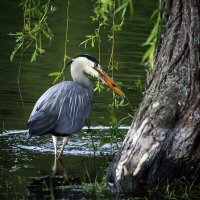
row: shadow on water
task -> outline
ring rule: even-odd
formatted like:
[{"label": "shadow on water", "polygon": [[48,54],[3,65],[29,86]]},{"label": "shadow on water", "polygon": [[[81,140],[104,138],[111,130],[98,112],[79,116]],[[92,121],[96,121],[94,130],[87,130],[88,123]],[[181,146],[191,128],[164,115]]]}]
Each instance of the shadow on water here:
[{"label": "shadow on water", "polygon": [[82,181],[81,181],[80,177],[69,177],[68,178],[67,173],[62,160],[54,160],[53,169],[52,168],[53,171],[51,175],[47,175],[42,177],[37,177],[31,178],[30,182],[27,187],[28,191],[28,197],[31,199],[45,199],[49,198],[54,199],[80,199],[85,195],[83,190],[81,186]]}]

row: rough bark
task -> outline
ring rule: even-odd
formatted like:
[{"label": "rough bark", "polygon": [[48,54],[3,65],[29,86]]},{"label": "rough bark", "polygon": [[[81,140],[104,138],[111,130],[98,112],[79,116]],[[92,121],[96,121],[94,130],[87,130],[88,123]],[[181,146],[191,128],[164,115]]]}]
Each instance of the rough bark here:
[{"label": "rough bark", "polygon": [[155,55],[155,65],[154,72],[147,74],[147,83],[148,87],[142,102],[124,141],[121,149],[117,154],[108,172],[108,182],[113,186],[115,191],[120,192],[132,191],[142,183],[153,184],[159,181],[172,179],[184,176],[189,180],[199,180],[200,166],[200,69],[200,0],[165,0],[165,6],[167,11],[171,11],[163,14],[163,20],[165,27],[161,41],[157,48]]}]

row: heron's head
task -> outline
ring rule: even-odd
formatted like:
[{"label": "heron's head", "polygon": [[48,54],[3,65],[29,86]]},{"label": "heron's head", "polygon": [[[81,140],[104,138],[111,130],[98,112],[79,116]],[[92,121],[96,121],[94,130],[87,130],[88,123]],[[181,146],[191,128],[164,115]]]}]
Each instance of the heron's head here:
[{"label": "heron's head", "polygon": [[[70,64],[74,63],[73,64],[73,68],[71,68],[72,74],[80,74],[82,72],[89,74],[94,77],[99,78],[107,85],[112,89],[113,89],[115,93],[119,94],[121,96],[125,96],[124,92],[120,89],[112,79],[102,70],[100,65],[98,61],[93,57],[87,54],[83,54],[78,56],[71,60]],[[79,71],[80,73],[78,73]]]}]

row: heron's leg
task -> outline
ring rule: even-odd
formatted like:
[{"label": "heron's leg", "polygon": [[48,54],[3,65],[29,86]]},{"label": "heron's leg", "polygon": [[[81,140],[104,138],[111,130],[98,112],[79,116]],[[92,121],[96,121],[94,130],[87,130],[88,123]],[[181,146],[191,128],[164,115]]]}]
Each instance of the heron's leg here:
[{"label": "heron's leg", "polygon": [[66,145],[69,139],[69,137],[63,137],[63,143],[61,147],[60,152],[57,158],[58,159],[60,159],[63,153],[64,149],[64,148]]},{"label": "heron's leg", "polygon": [[55,154],[55,159],[57,155],[57,149],[58,137],[53,135],[52,136],[54,146]]},{"label": "heron's leg", "polygon": [[56,174],[58,166],[57,161],[58,161],[55,155],[54,163],[52,168],[53,174],[52,175],[54,176]]}]

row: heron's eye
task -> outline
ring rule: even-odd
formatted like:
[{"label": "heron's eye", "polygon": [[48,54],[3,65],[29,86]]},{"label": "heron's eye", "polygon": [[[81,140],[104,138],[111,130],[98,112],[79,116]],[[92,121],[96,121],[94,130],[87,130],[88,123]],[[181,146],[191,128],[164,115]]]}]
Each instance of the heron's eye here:
[{"label": "heron's eye", "polygon": [[97,68],[98,67],[98,63],[94,63],[94,68]]}]

